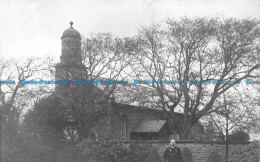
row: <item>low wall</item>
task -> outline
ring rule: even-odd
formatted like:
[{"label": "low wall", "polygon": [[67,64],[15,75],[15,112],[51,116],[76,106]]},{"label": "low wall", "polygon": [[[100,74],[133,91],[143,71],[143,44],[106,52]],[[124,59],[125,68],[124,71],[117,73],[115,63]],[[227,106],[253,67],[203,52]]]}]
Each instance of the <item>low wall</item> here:
[{"label": "low wall", "polygon": [[[182,153],[184,161],[185,162],[222,162],[224,161],[225,153],[225,142],[211,141],[176,141],[177,145],[182,149]],[[253,142],[233,142],[229,144],[229,161],[232,162],[259,162],[259,144],[257,145]],[[136,143],[154,146],[157,150],[162,158],[162,156],[165,150],[169,145],[169,141],[120,141],[126,144]]]}]

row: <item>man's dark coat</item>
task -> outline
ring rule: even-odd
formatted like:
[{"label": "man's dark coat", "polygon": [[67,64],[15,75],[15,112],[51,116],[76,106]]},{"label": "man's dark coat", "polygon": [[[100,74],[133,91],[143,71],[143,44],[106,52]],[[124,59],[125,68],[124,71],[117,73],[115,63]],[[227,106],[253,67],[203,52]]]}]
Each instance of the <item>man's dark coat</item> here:
[{"label": "man's dark coat", "polygon": [[164,153],[163,157],[165,162],[182,162],[182,160],[181,149],[177,147],[168,147]]}]

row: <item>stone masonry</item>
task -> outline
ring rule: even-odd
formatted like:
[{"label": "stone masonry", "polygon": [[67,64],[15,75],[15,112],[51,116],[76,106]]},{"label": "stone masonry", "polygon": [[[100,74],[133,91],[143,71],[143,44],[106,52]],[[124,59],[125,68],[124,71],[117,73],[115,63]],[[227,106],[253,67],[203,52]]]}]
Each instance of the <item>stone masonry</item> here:
[{"label": "stone masonry", "polygon": [[[181,148],[183,157],[183,162],[224,162],[225,152],[225,144],[224,142],[214,141],[176,141],[177,145]],[[259,158],[258,155],[259,148],[256,148],[254,143],[252,142],[232,142],[229,146],[229,162],[259,162]],[[140,143],[150,145],[156,148],[162,159],[162,156],[165,150],[169,145],[169,141],[139,141]],[[126,141],[123,143],[130,143],[135,141]]]}]

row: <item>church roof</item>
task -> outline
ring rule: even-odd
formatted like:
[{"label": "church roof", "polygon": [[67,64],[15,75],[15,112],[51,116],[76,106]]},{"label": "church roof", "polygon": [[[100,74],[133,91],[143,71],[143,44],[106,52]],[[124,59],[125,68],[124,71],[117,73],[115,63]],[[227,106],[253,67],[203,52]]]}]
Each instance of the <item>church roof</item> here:
[{"label": "church roof", "polygon": [[70,22],[71,27],[70,28],[65,30],[63,33],[61,38],[70,37],[78,38],[81,39],[81,36],[79,32],[72,27],[73,23],[74,22]]},{"label": "church roof", "polygon": [[133,132],[140,132],[138,133],[143,132],[160,132],[161,128],[163,127],[166,122],[166,120],[144,120],[142,121],[138,124]]},{"label": "church roof", "polygon": [[[155,88],[149,86],[143,85],[138,85],[131,83],[127,83],[129,84],[121,84],[117,85],[113,91],[113,95],[115,99],[115,102],[125,104],[131,105],[137,107],[148,108],[153,109],[162,110],[162,108],[159,108],[157,103],[160,99],[158,93]],[[184,103],[181,102],[175,107],[174,112],[183,114],[184,112],[184,106],[183,108]],[[97,86],[102,89],[106,88],[106,85],[98,84]],[[108,80],[110,79],[104,78],[98,78],[101,80]],[[170,105],[174,104],[172,102],[168,102],[169,106]],[[174,92],[168,92],[170,93],[168,94],[172,93]]]}]

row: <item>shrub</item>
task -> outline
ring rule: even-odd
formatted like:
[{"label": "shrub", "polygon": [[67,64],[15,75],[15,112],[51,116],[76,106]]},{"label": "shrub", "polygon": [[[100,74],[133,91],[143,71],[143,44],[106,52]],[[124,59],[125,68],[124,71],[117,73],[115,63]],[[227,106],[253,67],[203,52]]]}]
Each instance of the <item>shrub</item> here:
[{"label": "shrub", "polygon": [[238,141],[242,142],[243,141],[244,142],[249,141],[250,138],[248,133],[242,130],[237,130],[233,132],[231,132],[233,133],[229,135],[229,141]]},{"label": "shrub", "polygon": [[97,142],[89,141],[91,140],[87,140],[76,146],[76,148],[78,153],[78,157],[77,157],[79,161],[83,160],[88,161],[109,162],[138,162],[142,161],[143,162],[147,161],[148,157],[151,153],[154,147],[151,147],[151,145],[133,143],[131,144],[126,144],[112,140],[101,140]]},{"label": "shrub", "polygon": [[18,141],[14,144],[10,145],[3,142],[2,145],[2,160],[6,162],[50,162],[54,161],[55,157],[55,151],[50,147],[46,145],[42,145],[42,144],[35,141]]}]

